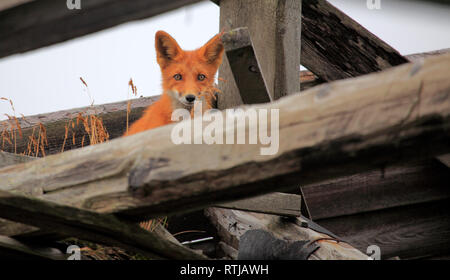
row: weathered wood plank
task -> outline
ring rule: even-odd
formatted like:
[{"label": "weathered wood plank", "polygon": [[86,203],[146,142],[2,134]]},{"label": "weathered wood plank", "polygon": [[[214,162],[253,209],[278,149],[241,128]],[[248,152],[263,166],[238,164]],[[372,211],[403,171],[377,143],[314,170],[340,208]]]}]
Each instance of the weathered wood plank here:
[{"label": "weathered wood plank", "polygon": [[173,145],[170,135],[174,125],[159,128],[105,143],[46,157],[32,162],[0,169],[0,189],[26,193],[41,193],[41,198],[105,213],[115,213],[134,218],[161,216],[198,209],[214,204],[263,194],[285,189],[293,185],[303,185],[341,176],[353,174],[407,159],[426,158],[450,152],[450,97],[450,81],[445,70],[450,66],[450,54],[425,59],[422,63],[409,64],[363,77],[341,81],[316,87],[300,95],[293,95],[272,103],[243,107],[247,109],[280,109],[278,153],[270,156],[260,155],[262,145],[243,145],[239,144],[219,145]]},{"label": "weathered wood plank", "polygon": [[387,167],[346,177],[331,180],[303,187],[303,193],[314,221],[334,217],[356,214],[390,208],[443,200],[450,198],[450,190],[449,186],[450,178],[450,173],[446,167],[436,161],[436,158],[421,162]]},{"label": "weathered wood plank", "polygon": [[368,245],[376,245],[380,247],[382,259],[398,256],[402,259],[416,258],[450,253],[450,201],[448,200],[438,201],[370,212],[319,220],[317,222],[341,237],[348,241],[357,248],[365,252]]},{"label": "weathered wood plank", "polygon": [[[222,0],[220,4],[220,29],[227,31],[237,28],[244,27],[248,28],[258,62],[268,91],[273,100],[292,93],[299,92],[300,88],[299,78],[301,26],[301,0],[282,0],[248,0],[244,1]],[[219,88],[223,94],[218,96],[218,109],[230,108],[242,103],[227,57],[224,57],[222,65],[219,70]]]},{"label": "weathered wood plank", "polygon": [[408,62],[408,60],[390,46],[341,11],[325,0],[311,0],[303,2],[302,15],[302,55],[301,64],[325,81],[330,81],[358,76],[379,71]]},{"label": "weathered wood plank", "polygon": [[98,243],[116,246],[135,252],[140,253],[151,258],[197,259],[206,259],[202,255],[182,246],[178,243],[163,238],[158,234],[144,230],[137,225],[118,220],[117,218],[111,215],[97,213],[44,201],[34,198],[17,195],[4,191],[0,191],[0,217],[19,222],[28,224],[68,236],[78,237],[82,239]]},{"label": "weathered wood plank", "polygon": [[32,157],[23,156],[5,152],[1,151],[0,152],[0,168],[11,165],[22,163],[29,161],[33,159]]},{"label": "weathered wood plank", "polygon": [[53,248],[37,248],[31,247],[16,240],[12,238],[5,236],[0,236],[0,259],[7,260],[62,260],[66,259],[66,256],[58,250]]},{"label": "weathered wood plank", "polygon": [[[57,0],[41,0],[39,1],[34,1],[6,10],[0,12],[0,34],[2,34],[2,43],[0,46],[0,58],[6,56],[23,52],[61,42],[108,28],[130,21],[142,19],[157,15],[189,4],[199,2],[199,0],[177,0],[173,1],[157,0],[137,0],[133,1],[111,0],[96,0],[82,1],[82,9],[69,10],[65,1]],[[36,34],[45,34],[45,36],[36,36]]]},{"label": "weathered wood plank", "polygon": [[[59,111],[50,113],[31,116],[27,116],[24,118],[17,118],[22,128],[23,137],[18,137],[16,142],[17,152],[21,153],[27,149],[28,137],[32,133],[33,127],[41,123],[46,127],[49,145],[44,148],[47,155],[61,152],[64,141],[65,130],[64,126],[81,112],[85,115],[92,114],[98,114],[102,119],[111,139],[122,136],[126,128],[126,113],[128,100],[114,103],[97,105],[82,108]],[[129,117],[130,124],[140,117],[145,107],[150,105],[160,97],[158,96],[140,98],[131,100],[131,111]],[[318,78],[310,71],[300,71],[301,90],[306,90],[324,82]],[[65,144],[64,151],[81,147],[82,139],[87,137],[81,125],[75,129],[75,145],[73,145],[73,140],[72,133],[69,133],[68,138]],[[412,55],[411,60],[416,61],[426,57],[448,52],[450,49],[446,49],[437,51]],[[3,150],[12,153],[14,152],[14,145],[9,145],[6,141]],[[9,127],[9,121],[0,121],[0,129],[4,127]],[[89,145],[89,141],[85,140],[84,145]],[[410,56],[405,57],[410,58]]]},{"label": "weathered wood plank", "polygon": [[9,9],[9,8],[23,4],[27,2],[34,1],[32,0],[3,0],[0,4],[0,11],[2,10]]},{"label": "weathered wood plank", "polygon": [[337,242],[328,235],[306,228],[299,226],[302,222],[307,222],[299,216],[294,224],[291,219],[284,219],[278,216],[226,209],[214,208],[205,209],[205,214],[215,225],[221,240],[235,249],[239,249],[239,242],[242,235],[250,229],[262,229],[270,232],[277,238],[289,241],[294,241],[305,240],[314,242],[321,247],[311,255],[309,259],[318,259],[325,260],[329,259],[336,260],[350,259],[357,260],[367,260],[369,257],[362,253],[345,242]]},{"label": "weathered wood plank", "polygon": [[[130,124],[136,120],[141,116],[144,109],[158,99],[160,96],[153,96],[134,99],[126,101],[112,103],[60,111],[44,114],[35,115],[17,119],[24,135],[20,138],[17,132],[16,148],[17,153],[22,153],[26,151],[29,139],[27,138],[33,133],[33,129],[41,123],[45,126],[49,146],[45,146],[45,151],[46,155],[60,153],[64,142],[64,151],[78,148],[89,145],[89,138],[82,123],[76,124],[76,118],[81,112],[84,117],[91,115],[95,115],[102,119],[104,125],[111,139],[122,136],[126,130],[128,101],[130,104],[130,111],[128,117]],[[69,132],[65,142],[65,127],[72,120],[74,120],[75,125]],[[14,153],[14,145],[5,141],[4,151]],[[9,120],[0,122],[0,129],[7,127],[11,127],[11,122]],[[15,122],[13,122],[13,127],[16,127]]]},{"label": "weathered wood plank", "polygon": [[225,208],[239,210],[261,213],[277,215],[284,216],[290,216],[297,217],[301,215],[300,211],[301,205],[301,196],[292,194],[278,193],[269,193],[271,194],[264,195],[242,200],[238,200],[231,202],[219,204],[214,206],[215,207]]},{"label": "weathered wood plank", "polygon": [[271,102],[272,98],[265,83],[261,69],[255,54],[255,51],[252,44],[248,28],[244,27],[245,28],[237,28],[223,34],[222,39],[225,49],[228,62],[241,98],[245,104],[254,104]]}]

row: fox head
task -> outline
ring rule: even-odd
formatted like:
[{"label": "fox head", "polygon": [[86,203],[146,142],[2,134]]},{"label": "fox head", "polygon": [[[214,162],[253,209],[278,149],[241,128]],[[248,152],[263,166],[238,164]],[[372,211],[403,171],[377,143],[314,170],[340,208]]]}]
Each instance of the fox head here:
[{"label": "fox head", "polygon": [[213,88],[215,75],[222,61],[224,48],[219,34],[210,39],[204,46],[192,51],[186,51],[182,50],[176,41],[167,33],[163,31],[158,31],[155,36],[155,45],[157,56],[157,61],[160,66],[162,73],[162,84],[164,92],[181,105],[176,107],[184,107],[188,108],[192,107],[195,101],[200,99],[204,94],[211,93]]}]

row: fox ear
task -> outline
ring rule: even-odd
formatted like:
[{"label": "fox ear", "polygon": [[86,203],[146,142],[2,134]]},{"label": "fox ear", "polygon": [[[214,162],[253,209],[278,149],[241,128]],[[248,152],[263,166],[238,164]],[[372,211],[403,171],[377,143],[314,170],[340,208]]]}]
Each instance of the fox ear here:
[{"label": "fox ear", "polygon": [[174,39],[167,33],[163,31],[158,31],[155,35],[155,45],[157,56],[157,60],[159,65],[163,68],[169,63],[175,59],[182,54],[182,50],[178,44],[175,39]]},{"label": "fox ear", "polygon": [[212,39],[211,39],[200,49],[202,54],[204,57],[207,63],[216,65],[217,68],[221,63],[224,50],[224,47],[221,38],[222,33],[215,35]]}]

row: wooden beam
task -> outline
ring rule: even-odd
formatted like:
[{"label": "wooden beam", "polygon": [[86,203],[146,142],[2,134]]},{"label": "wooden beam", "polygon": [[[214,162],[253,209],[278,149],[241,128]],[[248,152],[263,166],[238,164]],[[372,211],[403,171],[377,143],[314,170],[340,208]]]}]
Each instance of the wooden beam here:
[{"label": "wooden beam", "polygon": [[312,0],[303,2],[302,13],[302,55],[301,64],[325,81],[330,81],[358,76],[379,71],[408,62],[408,60],[390,46],[341,11],[325,0]]},{"label": "wooden beam", "polygon": [[63,260],[68,258],[58,250],[54,248],[36,248],[28,245],[6,236],[0,236],[0,259],[13,260]]},{"label": "wooden beam", "polygon": [[23,4],[27,2],[34,1],[32,0],[3,0],[0,4],[0,11],[2,10],[9,9],[9,8]]},{"label": "wooden beam", "polygon": [[[22,153],[26,150],[28,142],[28,138],[32,133],[34,127],[41,123],[45,126],[48,140],[48,144],[45,148],[46,155],[60,153],[64,142],[65,128],[69,121],[75,119],[79,112],[85,115],[92,114],[98,115],[102,119],[111,139],[122,136],[126,129],[126,113],[128,101],[122,101],[113,103],[90,106],[86,107],[30,116],[23,118],[17,118],[22,129],[23,137],[17,137],[16,148],[18,154]],[[150,105],[160,97],[158,96],[144,97],[131,100],[131,110],[129,116],[129,122],[130,124],[139,118],[146,107]],[[82,139],[87,137],[82,125],[74,127],[74,137],[69,133],[68,138],[65,144],[64,150],[69,150],[81,147]],[[324,82],[318,78],[310,71],[300,71],[301,90],[306,90]],[[446,49],[436,51],[411,55],[406,57],[414,61],[417,61],[425,57],[448,53],[450,49]],[[14,154],[14,145],[5,141],[3,150]],[[10,127],[11,121],[0,121],[0,129]],[[85,146],[89,145],[89,141],[84,141]],[[72,142],[75,137],[75,146]]]},{"label": "wooden beam", "polygon": [[243,145],[239,144],[219,145],[175,145],[170,137],[174,124],[135,135],[80,149],[50,156],[23,164],[0,169],[0,189],[25,193],[33,193],[44,199],[106,213],[115,213],[135,219],[160,216],[189,211],[220,203],[286,189],[293,185],[303,185],[341,176],[353,174],[407,159],[426,158],[449,152],[450,100],[447,93],[450,89],[450,81],[445,70],[450,66],[450,54],[426,59],[422,63],[410,64],[391,69],[384,72],[316,87],[300,95],[293,95],[272,103],[244,107],[248,109],[279,109],[279,150],[275,155],[265,156],[260,154],[262,145]]},{"label": "wooden beam", "polygon": [[[64,151],[79,148],[83,145],[89,145],[89,138],[82,123],[77,124],[76,119],[80,113],[85,117],[89,115],[95,115],[102,119],[104,125],[111,139],[121,137],[126,130],[128,101],[130,104],[130,110],[128,118],[130,125],[141,116],[144,109],[158,99],[160,96],[144,97],[125,101],[60,111],[44,114],[35,115],[17,119],[23,134],[22,138],[17,131],[16,138],[16,144],[4,142],[3,150],[12,153],[16,150],[17,154],[26,152],[29,139],[36,127],[38,131],[40,122],[45,126],[48,145],[44,147],[46,155],[60,153],[64,144]],[[17,124],[8,120],[0,122],[0,131],[5,128],[9,130],[11,126],[15,128]],[[65,141],[65,128],[71,120],[74,122],[74,127],[70,129],[67,139]],[[36,130],[34,135],[37,137]]]},{"label": "wooden beam", "polygon": [[[301,0],[248,0],[244,1],[222,0],[220,4],[220,29],[227,31],[237,28],[244,27],[248,28],[258,62],[268,91],[273,101],[285,95],[294,93],[300,90],[299,78],[301,22]],[[218,97],[218,109],[229,108],[242,103],[227,57],[225,57],[219,71],[219,89],[224,93]]]},{"label": "wooden beam", "polygon": [[260,229],[271,232],[275,237],[289,242],[302,241],[309,241],[320,246],[318,250],[314,251],[309,258],[311,260],[315,259],[328,260],[367,260],[368,256],[362,253],[345,242],[337,242],[329,235],[315,231],[309,228],[301,227],[301,224],[307,221],[299,217],[295,219],[295,223],[288,219],[284,219],[278,216],[226,209],[212,208],[207,208],[204,212],[214,224],[222,241],[234,248],[239,249],[240,240],[242,235],[249,230]]},{"label": "wooden beam", "polygon": [[27,162],[33,160],[34,158],[10,153],[4,152],[0,150],[0,168],[11,165]]},{"label": "wooden beam", "polygon": [[[142,19],[157,15],[190,4],[198,2],[200,0],[176,0],[172,1],[158,0],[138,0],[132,1],[110,0],[97,0],[81,1],[82,5],[81,9],[69,10],[65,1],[55,0],[41,0],[39,1],[34,1],[6,10],[0,12],[0,34],[2,34],[2,43],[0,46],[0,58],[14,54],[20,53],[57,43],[85,35],[121,24],[129,21]],[[40,33],[40,37],[35,35]]]},{"label": "wooden beam", "polygon": [[49,230],[68,236],[78,237],[81,239],[107,245],[117,246],[131,251],[140,253],[151,258],[194,259],[205,259],[207,258],[177,243],[165,239],[155,233],[147,231],[134,224],[121,221],[111,215],[106,215],[57,204],[29,197],[18,195],[3,191],[0,191],[0,217],[15,221],[32,225],[41,228]]},{"label": "wooden beam", "polygon": [[301,205],[301,196],[293,194],[277,193],[271,193],[265,195],[242,200],[238,200],[231,202],[219,204],[214,206],[215,207],[247,211],[258,213],[272,214],[275,215],[293,217],[298,217],[301,215],[300,211]]},{"label": "wooden beam", "polygon": [[441,201],[450,198],[450,189],[447,184],[450,180],[450,175],[448,168],[439,163],[436,159],[430,159],[422,162],[390,166],[346,177],[334,179],[311,185],[303,186],[303,193],[314,221],[336,217],[356,214],[391,208],[396,208],[410,205]]},{"label": "wooden beam", "polygon": [[241,28],[237,28],[223,34],[222,39],[225,49],[228,62],[241,98],[244,104],[253,104],[270,102],[272,98],[269,92],[263,77],[263,73],[256,57],[254,48],[252,44],[248,28],[245,27]]},{"label": "wooden beam", "polygon": [[450,200],[446,200],[438,201],[401,207],[337,217],[317,221],[325,227],[346,240],[360,250],[365,251],[369,245],[375,245],[379,246],[382,259],[398,256],[402,259],[428,257],[436,255],[447,254],[450,252]]}]

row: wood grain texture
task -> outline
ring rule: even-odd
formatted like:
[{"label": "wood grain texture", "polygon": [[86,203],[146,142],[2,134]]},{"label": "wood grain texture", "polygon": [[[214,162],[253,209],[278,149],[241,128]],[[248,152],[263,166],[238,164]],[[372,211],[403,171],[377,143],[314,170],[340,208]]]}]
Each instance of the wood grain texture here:
[{"label": "wood grain texture", "polygon": [[0,236],[0,259],[5,260],[63,260],[68,258],[58,250],[54,248],[42,248],[33,247],[6,236]]},{"label": "wood grain texture", "polygon": [[242,200],[237,200],[232,202],[224,203],[214,206],[216,207],[239,210],[283,216],[297,217],[301,215],[300,211],[301,205],[301,196],[298,195],[281,193],[277,192]]},{"label": "wood grain texture", "polygon": [[349,242],[364,253],[369,245],[376,245],[380,247],[382,259],[398,256],[402,259],[425,257],[430,257],[435,255],[446,254],[450,251],[450,200],[446,200],[438,201],[370,212],[319,220],[317,222]]},{"label": "wood grain texture", "polygon": [[303,193],[307,202],[313,220],[318,220],[379,210],[448,199],[450,198],[450,189],[448,185],[450,181],[450,173],[446,167],[441,164],[435,159],[431,159],[416,163],[412,163],[387,167],[346,177],[329,180],[318,184],[303,186]]},{"label": "wood grain texture", "polygon": [[190,211],[218,203],[240,199],[286,189],[293,185],[313,183],[340,176],[350,175],[407,159],[427,158],[450,152],[450,116],[450,81],[445,70],[450,66],[450,54],[425,59],[422,63],[410,64],[394,68],[384,72],[315,87],[301,95],[288,96],[273,103],[249,106],[244,108],[280,109],[279,127],[280,139],[278,154],[263,157],[260,153],[261,145],[174,145],[169,137],[174,124],[105,143],[46,157],[32,162],[3,168],[0,172],[0,189],[26,193],[40,193],[39,198],[105,213],[116,213],[133,219],[169,215],[174,213]]},{"label": "wood grain texture", "polygon": [[246,212],[228,209],[208,208],[204,212],[214,224],[222,241],[234,248],[239,250],[239,245],[240,237],[246,232],[251,229],[260,229],[271,232],[276,238],[288,241],[314,241],[321,247],[311,255],[309,259],[332,260],[365,260],[369,257],[344,242],[337,242],[333,240],[329,240],[330,236],[315,231],[311,229],[302,227],[298,225],[306,221],[299,217],[295,218],[297,222],[292,222],[292,219],[284,219],[278,216],[258,213]]},{"label": "wood grain texture", "polygon": [[2,34],[2,43],[0,46],[0,58],[10,55],[24,52],[68,40],[118,25],[129,21],[142,19],[157,15],[183,6],[194,3],[199,2],[199,0],[177,0],[173,1],[157,0],[137,0],[133,1],[111,0],[96,0],[82,1],[82,8],[78,10],[71,10],[67,8],[66,1],[56,0],[42,0],[26,3],[0,12],[0,34]]},{"label": "wood grain texture", "polygon": [[[299,92],[300,88],[299,78],[301,22],[301,1],[295,0],[247,0],[243,1],[223,0],[220,4],[220,30],[229,31],[243,26],[248,28],[258,62],[269,93],[273,100],[292,93]],[[219,89],[225,94],[219,95],[218,104],[219,109],[230,108],[242,103],[227,57],[225,57],[219,71]]]},{"label": "wood grain texture", "polygon": [[[65,134],[65,127],[72,119],[76,125],[76,120],[79,113],[86,117],[89,115],[95,115],[102,119],[105,127],[111,138],[121,137],[126,130],[127,114],[127,107],[128,101],[123,101],[112,103],[85,107],[30,116],[23,118],[17,118],[22,130],[23,136],[21,137],[17,134],[16,150],[20,154],[27,150],[28,138],[33,132],[34,127],[42,123],[45,127],[49,146],[45,146],[45,151],[46,155],[60,153],[64,144],[64,151],[82,147],[83,137],[85,138],[83,145],[89,145],[88,136],[82,124],[77,125],[71,129],[65,142],[64,142]],[[144,109],[158,99],[159,95],[150,97],[144,97],[130,100],[130,112],[128,117],[130,125],[142,115]],[[6,142],[2,150],[12,153],[14,152],[14,145]],[[10,120],[0,122],[0,129],[11,126]],[[72,142],[75,138],[75,144]]]},{"label": "wood grain texture", "polygon": [[379,71],[408,62],[408,60],[390,46],[345,14],[325,0],[311,0],[304,1],[302,11],[302,45],[301,64],[325,81],[330,81],[358,76]]},{"label": "wood grain texture", "polygon": [[0,168],[11,165],[22,163],[33,160],[34,158],[5,152],[1,151],[0,152]]},{"label": "wood grain texture", "polygon": [[37,199],[13,194],[8,192],[0,191],[0,217],[36,226],[42,229],[50,230],[61,234],[67,236],[77,237],[81,239],[107,245],[116,246],[123,248],[127,250],[139,253],[151,258],[194,259],[207,259],[204,256],[180,245],[179,243],[173,241],[169,241],[164,231],[159,234],[147,231],[134,224],[121,221],[111,215],[100,214],[88,211],[44,201]]}]

